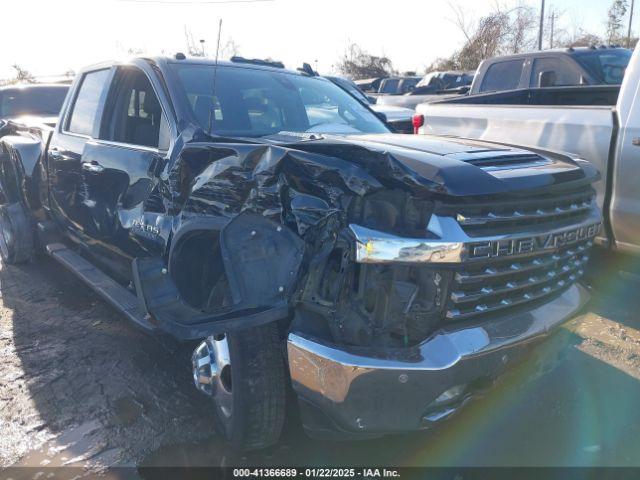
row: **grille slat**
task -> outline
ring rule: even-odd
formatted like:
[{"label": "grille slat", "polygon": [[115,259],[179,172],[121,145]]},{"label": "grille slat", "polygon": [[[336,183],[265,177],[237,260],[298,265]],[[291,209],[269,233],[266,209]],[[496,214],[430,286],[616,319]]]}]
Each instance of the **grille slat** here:
[{"label": "grille slat", "polygon": [[590,202],[584,201],[580,203],[572,203],[568,206],[555,207],[551,209],[538,208],[534,211],[528,211],[514,210],[510,212],[500,213],[490,212],[486,214],[465,216],[462,214],[457,214],[457,220],[459,224],[463,226],[472,225],[478,225],[497,224],[502,222],[525,221],[537,220],[554,221],[566,216],[571,216],[589,212],[592,208]]},{"label": "grille slat", "polygon": [[[517,263],[505,262],[501,265],[491,265],[471,272],[463,267],[455,273],[447,307],[446,316],[448,320],[464,320],[513,308],[550,296],[570,286],[582,275],[589,258],[587,253],[593,242],[589,240],[563,248],[557,252],[551,252]],[[516,265],[522,268],[512,268]]]},{"label": "grille slat", "polygon": [[471,202],[467,201],[456,203],[441,203],[436,206],[436,214],[453,216],[462,229],[470,236],[504,233],[516,233],[529,230],[534,227],[538,228],[571,222],[575,223],[588,216],[595,207],[595,191],[589,187],[567,193],[532,196],[528,198],[520,198],[488,200]]},{"label": "grille slat", "polygon": [[561,255],[558,254],[549,256],[545,256],[511,262],[502,267],[498,266],[488,266],[475,273],[464,270],[455,273],[455,281],[460,285],[464,285],[478,283],[483,283],[489,280],[493,280],[519,273],[530,273],[552,267],[556,263],[568,260],[576,253],[585,253],[593,244],[592,240],[580,245],[574,247],[575,252],[571,249]]},{"label": "grille slat", "polygon": [[472,302],[485,302],[490,301],[492,297],[507,295],[514,296],[527,289],[551,282],[558,278],[569,273],[575,273],[580,270],[585,265],[589,257],[585,255],[572,260],[558,268],[552,269],[542,273],[517,280],[511,280],[506,283],[500,285],[483,287],[481,290],[468,292],[462,291],[456,291],[451,294],[451,302],[456,305],[466,304]]},{"label": "grille slat", "polygon": [[492,301],[480,301],[467,306],[461,305],[453,305],[446,311],[446,319],[453,321],[468,320],[479,316],[503,311],[521,306],[537,300],[541,300],[565,289],[572,285],[575,281],[583,275],[584,270],[580,268],[576,270],[570,270],[561,274],[548,282],[543,283],[519,292],[513,295],[495,299]]},{"label": "grille slat", "polygon": [[[581,239],[576,235],[574,240],[556,244],[549,250],[527,251],[512,257],[509,248],[509,243],[505,243],[506,254],[496,251],[484,258],[468,262],[455,269],[446,302],[445,315],[448,321],[460,321],[509,312],[535,302],[542,303],[570,287],[584,272],[594,240],[590,237]],[[588,186],[566,192],[507,198],[490,197],[460,200],[454,202],[437,204],[435,210],[437,214],[453,217],[459,227],[469,237],[482,239],[502,235],[511,238],[524,233],[526,238],[533,232],[545,239],[545,232],[552,232],[583,224],[595,214],[595,190]]]}]

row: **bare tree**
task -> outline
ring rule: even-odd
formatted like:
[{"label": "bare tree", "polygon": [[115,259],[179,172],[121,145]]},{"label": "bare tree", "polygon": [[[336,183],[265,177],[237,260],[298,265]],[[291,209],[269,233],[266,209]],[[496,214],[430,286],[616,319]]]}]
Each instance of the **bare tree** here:
[{"label": "bare tree", "polygon": [[558,46],[563,47],[587,47],[604,43],[604,40],[599,36],[595,34],[581,30],[564,41],[558,43]]},{"label": "bare tree", "polygon": [[627,0],[613,0],[613,1],[607,13],[606,31],[607,40],[609,44],[620,42],[623,37],[622,33],[623,27],[623,19],[626,14],[628,7]]},{"label": "bare tree", "polygon": [[452,57],[448,58],[438,58],[426,67],[425,73],[428,73],[436,71],[440,71],[455,70],[459,68],[459,66],[456,59]]},{"label": "bare tree", "polygon": [[477,68],[480,62],[487,58],[498,55],[517,53],[534,48],[535,44],[536,14],[533,8],[521,2],[508,8],[498,3],[495,4],[494,9],[491,13],[476,20],[470,19],[461,5],[449,4],[455,17],[451,20],[458,28],[465,38],[465,43],[462,48],[446,59],[439,59],[428,68],[448,66],[450,68],[469,70]]},{"label": "bare tree", "polygon": [[23,68],[17,64],[13,64],[12,67],[16,72],[16,75],[14,79],[9,82],[11,83],[35,83],[36,81],[34,76],[27,70]]},{"label": "bare tree", "polygon": [[537,26],[537,15],[533,8],[528,5],[520,4],[506,12],[508,19],[504,50],[508,53],[518,53],[535,48],[535,35],[533,35]]},{"label": "bare tree", "polygon": [[239,45],[235,42],[233,38],[228,37],[223,45],[220,50],[220,58],[230,58],[240,54],[240,49]]},{"label": "bare tree", "polygon": [[185,25],[184,30],[188,56],[189,55],[195,57],[203,57],[205,56],[203,47],[197,45],[194,39],[192,32]]},{"label": "bare tree", "polygon": [[127,50],[127,54],[131,56],[138,56],[144,54],[144,49],[137,47],[129,47]]},{"label": "bare tree", "polygon": [[394,70],[391,60],[385,56],[376,56],[369,53],[364,50],[358,45],[350,42],[343,56],[337,65],[337,69],[343,74],[353,79],[357,79],[387,76],[393,74]]}]

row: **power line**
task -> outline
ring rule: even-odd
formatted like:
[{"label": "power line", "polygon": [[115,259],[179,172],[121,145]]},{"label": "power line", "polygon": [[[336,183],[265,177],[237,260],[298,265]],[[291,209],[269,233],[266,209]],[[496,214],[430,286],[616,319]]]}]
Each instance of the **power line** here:
[{"label": "power line", "polygon": [[216,4],[232,4],[273,2],[277,0],[187,0],[183,1],[177,0],[116,0],[114,1],[131,3],[165,5],[193,5]]}]

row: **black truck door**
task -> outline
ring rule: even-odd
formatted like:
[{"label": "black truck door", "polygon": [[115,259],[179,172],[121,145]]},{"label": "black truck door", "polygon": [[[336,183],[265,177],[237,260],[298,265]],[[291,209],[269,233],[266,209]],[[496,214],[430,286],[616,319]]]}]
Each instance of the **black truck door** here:
[{"label": "black truck door", "polygon": [[48,148],[48,172],[51,215],[67,233],[83,242],[84,237],[83,226],[86,214],[86,191],[81,172],[81,161],[86,145],[92,139],[97,127],[99,113],[102,107],[111,70],[107,68],[84,73],[78,82],[78,86],[74,91],[74,97],[56,128]]},{"label": "black truck door", "polygon": [[148,209],[147,200],[154,184],[154,178],[163,164],[169,144],[169,130],[167,120],[157,94],[145,73],[139,68],[132,66],[117,67],[107,99],[98,138],[87,142],[82,156],[81,169],[89,214],[84,217],[83,231],[90,237],[89,249],[92,255],[115,275],[125,280],[130,279],[131,261],[137,257],[161,254],[165,248],[169,230],[169,220],[161,210]]}]

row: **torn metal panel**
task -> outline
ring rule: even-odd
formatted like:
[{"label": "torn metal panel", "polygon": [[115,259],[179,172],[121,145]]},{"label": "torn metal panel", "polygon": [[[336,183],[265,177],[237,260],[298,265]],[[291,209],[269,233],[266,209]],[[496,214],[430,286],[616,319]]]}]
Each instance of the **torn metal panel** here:
[{"label": "torn metal panel", "polygon": [[[226,308],[216,312],[215,304],[269,307],[286,305],[294,318],[294,328],[321,330],[338,344],[403,346],[420,342],[432,332],[443,315],[452,271],[416,257],[402,264],[359,265],[356,254],[357,236],[350,224],[396,237],[436,242],[444,240],[427,228],[438,201],[464,194],[471,198],[485,198],[511,191],[522,197],[524,175],[497,175],[457,158],[488,151],[460,140],[445,142],[458,157],[446,158],[443,141],[421,138],[422,148],[407,148],[395,144],[397,136],[353,137],[281,134],[257,139],[210,137],[199,128],[187,127],[175,143],[162,174],[155,181],[141,217],[152,210],[171,219],[171,249],[168,262],[178,290],[192,307],[207,311],[207,318],[214,323],[217,314],[228,315]],[[552,168],[533,173],[525,167],[531,189],[539,193],[559,183],[582,186],[595,178],[564,157],[551,160]],[[195,226],[204,219],[217,219],[215,228]],[[279,244],[276,233],[286,233],[287,242]],[[224,263],[224,271],[212,265],[216,263]],[[509,149],[492,148],[500,154]],[[191,254],[204,248],[205,254]],[[210,233],[193,236],[200,230]]]}]

